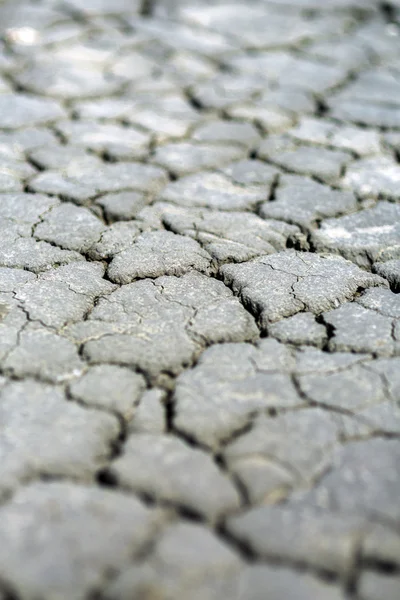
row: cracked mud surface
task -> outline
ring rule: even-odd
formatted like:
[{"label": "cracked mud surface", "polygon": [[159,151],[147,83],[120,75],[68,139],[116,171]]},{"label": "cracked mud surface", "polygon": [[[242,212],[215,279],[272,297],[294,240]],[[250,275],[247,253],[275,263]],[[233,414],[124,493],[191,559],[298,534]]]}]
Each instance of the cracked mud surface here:
[{"label": "cracked mud surface", "polygon": [[400,591],[400,1],[367,0],[217,0],[0,0],[0,599],[11,600],[398,600]]}]

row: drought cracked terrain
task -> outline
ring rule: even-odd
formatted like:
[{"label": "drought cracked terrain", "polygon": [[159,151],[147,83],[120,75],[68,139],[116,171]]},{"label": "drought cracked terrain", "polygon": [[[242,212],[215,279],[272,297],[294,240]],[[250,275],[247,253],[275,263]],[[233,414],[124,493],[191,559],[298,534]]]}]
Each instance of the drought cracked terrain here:
[{"label": "drought cracked terrain", "polygon": [[1,0],[0,15],[0,600],[398,600],[400,589],[400,1],[352,0]]}]

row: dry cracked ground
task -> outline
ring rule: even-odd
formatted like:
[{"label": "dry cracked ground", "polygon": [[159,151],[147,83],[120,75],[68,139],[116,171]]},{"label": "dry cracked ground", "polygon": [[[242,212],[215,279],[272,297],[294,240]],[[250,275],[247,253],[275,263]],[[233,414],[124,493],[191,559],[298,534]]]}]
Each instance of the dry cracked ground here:
[{"label": "dry cracked ground", "polygon": [[2,0],[0,12],[0,600],[398,600],[400,592],[400,1],[379,3],[375,0],[191,0]]}]

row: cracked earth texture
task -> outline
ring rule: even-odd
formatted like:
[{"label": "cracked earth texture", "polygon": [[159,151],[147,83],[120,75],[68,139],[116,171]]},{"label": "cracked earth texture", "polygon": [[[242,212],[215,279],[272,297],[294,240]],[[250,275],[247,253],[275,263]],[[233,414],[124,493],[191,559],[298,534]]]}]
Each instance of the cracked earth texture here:
[{"label": "cracked earth texture", "polygon": [[0,0],[0,600],[398,600],[400,589],[400,0],[250,0]]}]

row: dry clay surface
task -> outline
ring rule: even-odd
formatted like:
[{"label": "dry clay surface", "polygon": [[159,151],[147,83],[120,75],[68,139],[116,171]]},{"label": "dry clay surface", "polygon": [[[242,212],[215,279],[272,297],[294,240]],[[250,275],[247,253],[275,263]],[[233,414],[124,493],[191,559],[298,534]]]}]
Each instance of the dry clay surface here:
[{"label": "dry clay surface", "polygon": [[397,600],[400,595],[400,0],[333,0],[0,0],[0,600]]}]

